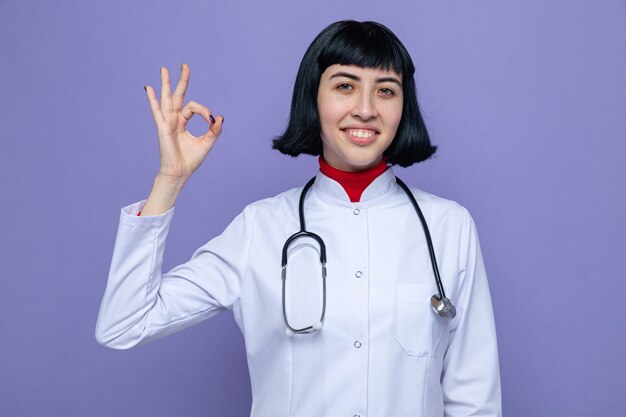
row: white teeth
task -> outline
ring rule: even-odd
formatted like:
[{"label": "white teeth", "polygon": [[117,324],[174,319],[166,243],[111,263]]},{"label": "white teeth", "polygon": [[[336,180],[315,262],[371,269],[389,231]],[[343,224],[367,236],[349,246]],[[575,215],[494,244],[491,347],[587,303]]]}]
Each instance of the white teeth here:
[{"label": "white teeth", "polygon": [[348,132],[351,136],[361,138],[369,138],[373,136],[374,132],[372,131],[367,130],[363,130],[349,129]]}]

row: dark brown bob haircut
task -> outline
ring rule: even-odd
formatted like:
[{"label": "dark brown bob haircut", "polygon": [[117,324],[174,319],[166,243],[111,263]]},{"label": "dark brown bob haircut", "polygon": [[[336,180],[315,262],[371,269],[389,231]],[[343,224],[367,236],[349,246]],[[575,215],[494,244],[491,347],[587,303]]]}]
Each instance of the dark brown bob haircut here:
[{"label": "dark brown bob haircut", "polygon": [[402,75],[403,97],[403,111],[400,123],[393,141],[384,153],[389,163],[406,167],[430,158],[436,151],[437,147],[432,145],[418,105],[414,76],[415,68],[409,53],[393,32],[380,23],[370,21],[362,22],[347,20],[333,23],[324,29],[312,42],[301,61],[293,91],[289,121],[285,132],[273,140],[273,148],[283,153],[294,157],[301,154],[320,155],[322,151],[322,146],[320,122],[317,106],[317,94],[322,73],[330,66],[335,64],[392,70]]}]

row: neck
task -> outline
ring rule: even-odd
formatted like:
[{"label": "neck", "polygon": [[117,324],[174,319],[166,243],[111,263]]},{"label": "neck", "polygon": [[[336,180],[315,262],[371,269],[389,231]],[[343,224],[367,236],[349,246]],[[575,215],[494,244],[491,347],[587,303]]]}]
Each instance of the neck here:
[{"label": "neck", "polygon": [[319,160],[320,170],[323,174],[336,181],[342,186],[348,195],[351,202],[359,202],[363,192],[376,178],[386,171],[387,167],[386,158],[383,158],[379,164],[367,170],[356,172],[343,171],[333,167],[326,162],[321,154]]}]

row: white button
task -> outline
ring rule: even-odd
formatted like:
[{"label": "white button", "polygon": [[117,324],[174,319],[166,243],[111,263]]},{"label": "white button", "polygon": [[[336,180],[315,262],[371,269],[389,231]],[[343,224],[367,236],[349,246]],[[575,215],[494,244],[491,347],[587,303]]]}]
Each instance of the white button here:
[{"label": "white button", "polygon": [[356,349],[360,348],[362,344],[360,343],[362,342],[356,341],[354,343],[355,348],[358,348]]},{"label": "white button", "polygon": [[360,278],[362,276],[362,272],[360,271],[356,271],[355,276],[355,277]]},{"label": "white button", "polygon": [[357,207],[355,210],[354,208],[353,214],[355,215],[359,215],[360,211]]}]

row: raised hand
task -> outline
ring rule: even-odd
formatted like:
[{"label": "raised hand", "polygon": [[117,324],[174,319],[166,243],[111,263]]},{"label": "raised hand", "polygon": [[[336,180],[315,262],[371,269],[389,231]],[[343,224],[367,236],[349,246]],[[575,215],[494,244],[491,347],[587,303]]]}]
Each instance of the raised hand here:
[{"label": "raised hand", "polygon": [[[187,179],[195,172],[205,159],[221,132],[224,119],[222,116],[213,117],[209,108],[191,100],[183,107],[184,100],[190,77],[190,67],[186,64],[182,64],[181,71],[181,76],[173,95],[171,94],[170,79],[169,73],[166,67],[161,67],[161,100],[159,105],[154,89],[150,86],[145,87],[152,114],[157,128],[158,134],[160,154],[160,165],[159,176],[175,179]],[[206,133],[198,137],[191,134],[186,128],[187,123],[195,114],[201,115],[210,125]]]}]

